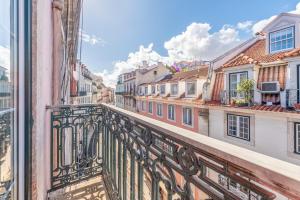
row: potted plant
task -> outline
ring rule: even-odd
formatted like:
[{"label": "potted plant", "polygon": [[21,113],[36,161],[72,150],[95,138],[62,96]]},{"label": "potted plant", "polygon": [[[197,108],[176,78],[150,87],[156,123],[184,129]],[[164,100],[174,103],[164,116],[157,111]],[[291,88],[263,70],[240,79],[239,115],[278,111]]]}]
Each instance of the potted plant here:
[{"label": "potted plant", "polygon": [[300,111],[300,103],[296,103],[295,102],[294,107],[296,111]]},{"label": "potted plant", "polygon": [[241,94],[243,94],[244,98],[242,99],[237,100],[236,104],[239,106],[250,106],[252,103],[253,94],[254,80],[250,79],[245,79],[241,81],[237,87],[237,92]]}]

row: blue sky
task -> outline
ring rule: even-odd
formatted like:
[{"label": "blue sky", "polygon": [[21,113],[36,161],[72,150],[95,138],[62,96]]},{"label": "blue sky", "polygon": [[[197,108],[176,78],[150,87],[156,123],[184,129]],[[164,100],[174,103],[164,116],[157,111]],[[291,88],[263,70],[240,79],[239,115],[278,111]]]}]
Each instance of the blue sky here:
[{"label": "blue sky", "polygon": [[[118,73],[122,72],[122,68],[127,69],[131,67],[126,65],[134,65],[139,62],[142,58],[148,59],[154,57],[154,60],[163,60],[190,59],[211,59],[221,52],[216,50],[208,51],[215,48],[224,50],[231,48],[240,42],[251,37],[254,31],[256,23],[269,18],[282,12],[294,11],[300,0],[253,0],[249,1],[235,0],[226,0],[221,1],[213,0],[84,0],[84,18],[83,35],[85,36],[82,49],[83,53],[82,60],[91,70],[112,80],[105,80],[111,83]],[[206,47],[206,52],[199,50],[208,38],[212,40],[210,45]],[[224,37],[228,37],[225,46],[219,44],[219,40]],[[132,52],[131,59],[127,57]],[[186,29],[190,27],[189,31]]]},{"label": "blue sky", "polygon": [[[282,12],[294,12],[300,14],[300,0],[218,0],[104,0],[84,0],[84,15],[82,56],[82,60],[93,72],[103,76],[105,83],[112,86],[119,74],[135,67],[145,60],[152,62],[161,61],[168,64],[181,60],[211,59],[249,38],[277,15]],[[7,17],[2,17],[0,21],[0,65],[9,65],[8,30]],[[9,16],[9,5],[7,0],[1,0],[0,10],[3,16]]]}]

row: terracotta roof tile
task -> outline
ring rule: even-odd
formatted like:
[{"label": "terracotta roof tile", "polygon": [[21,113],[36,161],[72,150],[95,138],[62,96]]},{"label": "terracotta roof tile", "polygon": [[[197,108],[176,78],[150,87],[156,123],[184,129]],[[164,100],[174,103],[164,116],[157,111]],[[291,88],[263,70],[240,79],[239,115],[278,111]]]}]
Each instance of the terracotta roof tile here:
[{"label": "terracotta roof tile", "polygon": [[206,68],[197,69],[185,72],[179,72],[174,74],[170,76],[166,76],[165,78],[158,82],[158,83],[175,82],[182,80],[191,80],[196,79],[200,77],[206,77],[208,73],[208,67],[204,67]]},{"label": "terracotta roof tile", "polygon": [[300,54],[300,48],[295,49],[271,54],[266,54],[265,48],[266,44],[266,39],[261,39],[256,42],[240,54],[236,56],[223,65],[224,68],[231,67],[248,64],[267,63],[276,61],[288,57],[299,56]]}]

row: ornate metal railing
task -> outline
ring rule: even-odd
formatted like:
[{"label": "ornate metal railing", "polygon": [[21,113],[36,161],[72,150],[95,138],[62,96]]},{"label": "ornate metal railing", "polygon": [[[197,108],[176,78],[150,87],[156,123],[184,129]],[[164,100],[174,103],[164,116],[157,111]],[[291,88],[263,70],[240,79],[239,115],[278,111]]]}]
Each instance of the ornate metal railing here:
[{"label": "ornate metal railing", "polygon": [[286,107],[289,108],[296,108],[298,111],[300,108],[300,90],[298,89],[287,89],[286,92]]},{"label": "ornate metal railing", "polygon": [[244,103],[245,105],[249,103],[250,104],[254,102],[254,90],[252,90],[248,92],[243,92],[235,90],[224,90],[220,92],[220,97],[222,105],[223,104],[236,104],[234,103],[242,104]]},{"label": "ornate metal railing", "polygon": [[101,149],[102,143],[100,135],[101,131],[100,131],[102,123],[102,107],[96,106],[82,106],[72,107],[68,106],[64,107],[54,108],[51,113],[51,178],[51,188],[54,189],[66,186],[66,185],[98,175],[102,172],[102,164]]},{"label": "ornate metal railing", "polygon": [[[249,161],[241,160],[241,163],[236,163],[238,159],[225,153],[220,156],[219,152],[213,148],[206,148],[183,136],[178,137],[178,133],[173,132],[151,123],[135,114],[117,108],[113,106],[101,105],[88,105],[84,106],[67,106],[54,109],[52,113],[52,187],[58,187],[99,174],[103,176],[107,191],[111,199],[133,200],[154,199],[249,199],[275,199],[279,192],[284,196],[293,198],[300,193],[300,189],[295,192],[297,181],[292,181],[288,183],[286,177],[259,167]],[[69,152],[69,162],[65,163],[67,154]],[[66,152],[66,142],[70,147]],[[280,185],[281,180],[287,185]],[[70,137],[67,143],[66,135]],[[245,166],[245,162],[250,164]]]},{"label": "ornate metal railing", "polygon": [[13,163],[11,159],[12,153],[12,144],[13,140],[12,129],[13,123],[12,125],[13,119],[12,121],[13,113],[13,109],[8,109],[0,111],[0,199],[10,199],[11,197],[11,193],[13,182],[13,171],[12,167]]}]

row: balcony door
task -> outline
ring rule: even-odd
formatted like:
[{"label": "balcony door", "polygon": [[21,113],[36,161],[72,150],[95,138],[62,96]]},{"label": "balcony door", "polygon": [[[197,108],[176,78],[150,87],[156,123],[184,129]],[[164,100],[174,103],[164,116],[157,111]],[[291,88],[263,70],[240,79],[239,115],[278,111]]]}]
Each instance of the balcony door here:
[{"label": "balcony door", "polygon": [[239,99],[240,99],[244,98],[244,94],[240,93],[238,93],[237,88],[238,90],[238,85],[244,80],[248,79],[248,73],[246,72],[239,72],[235,73],[230,73],[229,76],[229,92],[230,98]]},{"label": "balcony door", "polygon": [[297,65],[297,103],[300,103],[300,65]]}]

